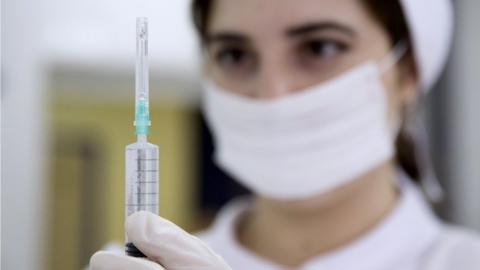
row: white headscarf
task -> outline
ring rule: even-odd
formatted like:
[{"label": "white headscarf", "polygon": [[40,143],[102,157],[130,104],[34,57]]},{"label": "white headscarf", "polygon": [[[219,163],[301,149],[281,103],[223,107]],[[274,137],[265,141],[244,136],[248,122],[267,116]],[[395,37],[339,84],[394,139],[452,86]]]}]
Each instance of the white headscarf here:
[{"label": "white headscarf", "polygon": [[413,49],[420,78],[421,87],[425,92],[429,90],[438,78],[445,65],[449,52],[453,35],[453,6],[451,0],[400,0],[411,35]]}]

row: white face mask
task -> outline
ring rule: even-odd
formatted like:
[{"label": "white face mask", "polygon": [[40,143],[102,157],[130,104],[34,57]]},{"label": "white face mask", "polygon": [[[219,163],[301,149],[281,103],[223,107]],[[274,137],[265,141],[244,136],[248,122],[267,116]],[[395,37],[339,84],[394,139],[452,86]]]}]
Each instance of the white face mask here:
[{"label": "white face mask", "polygon": [[208,123],[213,134],[216,147],[214,157],[217,164],[235,179],[257,193],[267,197],[285,200],[292,199],[303,199],[328,192],[353,180],[391,158],[394,152],[392,130],[388,127],[386,93],[381,81],[381,73],[395,64],[400,56],[397,50],[383,60],[381,65],[374,63],[364,64],[330,81],[275,100],[259,100],[240,96],[219,88],[210,81],[205,81],[204,90],[203,109]]}]

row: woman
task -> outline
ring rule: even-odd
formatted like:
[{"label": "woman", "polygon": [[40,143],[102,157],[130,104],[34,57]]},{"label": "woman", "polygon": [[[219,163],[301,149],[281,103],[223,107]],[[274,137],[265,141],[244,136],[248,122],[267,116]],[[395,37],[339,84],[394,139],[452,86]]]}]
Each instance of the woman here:
[{"label": "woman", "polygon": [[386,0],[209,0],[196,0],[193,4],[194,20],[206,53],[206,75],[203,108],[215,139],[217,163],[237,180],[253,191],[254,197],[235,201],[224,208],[211,228],[198,236],[210,247],[169,222],[143,211],[133,215],[127,220],[126,229],[130,238],[151,260],[134,258],[103,252],[96,253],[90,260],[94,269],[369,269],[478,269],[480,265],[480,242],[476,235],[443,224],[432,214],[413,181],[423,181],[427,173],[419,167],[412,142],[406,134],[407,117],[419,96],[434,83],[444,63],[449,46],[451,23],[451,7],[447,1]]}]

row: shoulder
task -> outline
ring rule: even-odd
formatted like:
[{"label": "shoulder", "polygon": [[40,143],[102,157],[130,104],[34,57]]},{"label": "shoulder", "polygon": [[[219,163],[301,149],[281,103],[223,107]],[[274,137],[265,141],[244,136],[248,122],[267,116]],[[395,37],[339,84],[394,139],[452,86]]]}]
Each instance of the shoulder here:
[{"label": "shoulder", "polygon": [[470,270],[478,269],[480,266],[480,236],[476,231],[461,228],[449,225],[445,225],[433,247],[427,256],[427,265],[426,269],[439,270],[455,269]]},{"label": "shoulder", "polygon": [[222,232],[221,228],[211,225],[210,227],[202,231],[195,233],[195,236],[199,238],[202,241],[210,248],[219,255],[223,257],[227,262],[231,257],[235,255],[236,248],[235,243],[229,240],[231,238],[223,232]]},{"label": "shoulder", "polygon": [[240,197],[232,200],[219,211],[210,227],[203,231],[197,232],[195,235],[215,250],[218,249],[235,249],[236,245],[235,236],[235,228],[237,223],[241,217],[251,206],[251,198],[247,196],[248,197]]}]

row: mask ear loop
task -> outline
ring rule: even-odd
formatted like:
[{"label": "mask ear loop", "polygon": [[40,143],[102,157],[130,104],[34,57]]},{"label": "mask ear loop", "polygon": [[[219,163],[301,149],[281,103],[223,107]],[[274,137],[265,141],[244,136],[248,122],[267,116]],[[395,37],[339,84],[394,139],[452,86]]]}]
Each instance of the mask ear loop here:
[{"label": "mask ear loop", "polygon": [[405,56],[408,49],[408,45],[406,41],[402,40],[397,43],[389,53],[381,60],[379,64],[381,73],[385,73],[395,66],[401,59]]},{"label": "mask ear loop", "polygon": [[429,155],[430,151],[429,146],[428,133],[424,123],[419,117],[416,117],[410,128],[409,134],[412,134],[415,145],[415,154],[417,157],[417,162],[420,169],[420,182],[422,189],[429,200],[431,202],[435,204],[440,203],[445,197],[443,188],[440,184],[433,167],[431,159]]},{"label": "mask ear loop", "polygon": [[[444,198],[444,191],[437,178],[433,169],[429,156],[428,137],[425,125],[420,123],[420,120],[416,119],[413,127],[407,128],[413,137],[415,145],[415,154],[420,171],[420,184],[425,194],[429,200],[434,203],[440,203]],[[385,73],[394,67],[406,54],[409,46],[406,41],[403,40],[398,42],[388,54],[380,61],[379,65],[381,73]]]}]

